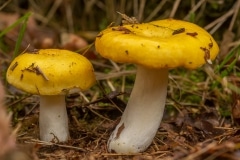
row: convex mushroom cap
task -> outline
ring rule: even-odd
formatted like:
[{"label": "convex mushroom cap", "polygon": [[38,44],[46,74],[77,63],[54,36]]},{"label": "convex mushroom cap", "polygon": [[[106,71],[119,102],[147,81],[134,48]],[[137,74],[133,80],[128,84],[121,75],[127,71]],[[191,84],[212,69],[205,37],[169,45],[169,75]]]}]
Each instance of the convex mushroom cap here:
[{"label": "convex mushroom cap", "polygon": [[53,49],[44,49],[40,50],[37,50],[33,52],[27,52],[20,55],[13,60],[8,69],[7,74],[7,78],[8,82],[17,88],[32,94],[47,95],[56,95],[60,94],[65,95],[68,90],[75,89],[79,89],[83,91],[91,87],[95,82],[95,77],[93,68],[91,63],[84,57],[76,53],[69,51],[65,50]]},{"label": "convex mushroom cap", "polygon": [[159,20],[148,23],[136,24],[131,24],[113,27],[108,28],[100,33],[96,39],[95,43],[96,49],[103,57],[110,59],[116,62],[125,63],[132,63],[152,68],[169,68],[184,67],[189,69],[193,69],[204,64],[208,61],[209,63],[216,58],[219,48],[212,36],[202,28],[194,24],[189,22],[171,19],[167,19],[165,20]]},{"label": "convex mushroom cap", "polygon": [[91,63],[83,56],[73,52],[65,50],[53,49],[45,49],[43,50],[37,50],[33,52],[27,52],[20,55],[13,60],[9,67],[7,71],[7,81],[11,84],[17,88],[29,93],[33,94],[37,94],[40,96],[39,123],[40,139],[44,141],[52,141],[63,142],[69,140],[68,122],[68,118],[66,108],[65,96],[68,92],[83,91],[91,87],[95,82],[95,77]]},{"label": "convex mushroom cap", "polygon": [[184,67],[189,69],[193,69],[199,67],[207,62],[211,64],[218,54],[219,48],[212,36],[203,29],[195,24],[183,21],[171,19],[165,19],[167,20],[162,20],[139,24],[130,24],[121,26],[111,27],[103,31],[96,37],[95,46],[97,51],[104,57],[120,63],[133,63],[137,65],[136,79],[127,105],[124,111],[120,121],[111,135],[108,141],[107,147],[109,152],[126,153],[135,153],[144,151],[151,143],[157,131],[163,116],[167,92],[168,74],[168,70],[177,67]]}]

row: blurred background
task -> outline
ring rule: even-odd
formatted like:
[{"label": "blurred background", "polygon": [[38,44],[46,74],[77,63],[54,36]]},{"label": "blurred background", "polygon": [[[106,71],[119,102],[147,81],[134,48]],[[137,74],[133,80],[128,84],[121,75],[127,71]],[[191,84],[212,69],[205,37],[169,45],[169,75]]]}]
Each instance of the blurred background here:
[{"label": "blurred background", "polygon": [[[17,148],[6,153],[9,158],[13,155],[24,154],[23,159],[77,159],[184,159],[237,159],[240,155],[239,149],[240,143],[239,131],[240,109],[240,74],[239,70],[240,40],[240,0],[50,0],[46,1],[28,0],[0,0],[0,64],[1,79],[6,92],[5,103],[8,113],[12,113],[11,124],[16,133]],[[127,64],[118,64],[100,57],[94,48],[94,40],[98,33],[110,25],[121,25],[122,17],[118,12],[125,14],[130,17],[135,17],[140,23],[169,18],[184,20],[197,24],[209,32],[219,44],[220,52],[213,65],[205,66],[194,71],[179,69],[171,70],[169,78],[168,97],[165,112],[165,116],[154,141],[147,151],[140,155],[122,155],[107,153],[106,146],[107,139],[117,123],[121,115],[120,108],[123,112],[134,82],[136,66]],[[70,132],[72,139],[64,144],[54,144],[44,143],[38,140],[38,96],[27,94],[12,87],[6,82],[5,73],[12,59],[23,52],[46,48],[55,48],[72,50],[84,55],[93,63],[98,82],[93,88],[83,93],[74,94],[67,97],[67,108],[70,121]]]}]

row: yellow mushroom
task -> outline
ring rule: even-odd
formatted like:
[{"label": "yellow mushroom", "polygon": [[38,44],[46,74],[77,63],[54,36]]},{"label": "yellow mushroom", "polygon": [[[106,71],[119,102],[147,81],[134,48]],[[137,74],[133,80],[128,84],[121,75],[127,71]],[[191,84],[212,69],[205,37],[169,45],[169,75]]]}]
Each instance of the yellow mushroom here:
[{"label": "yellow mushroom", "polygon": [[126,108],[119,123],[111,135],[108,141],[108,150],[120,153],[134,153],[144,151],[151,143],[161,122],[164,110],[167,91],[168,75],[168,70],[178,67],[184,67],[190,69],[194,69],[201,66],[206,63],[211,63],[216,57],[219,51],[219,47],[211,35],[202,28],[192,23],[184,21],[171,19],[166,19],[147,23],[135,24],[130,24],[119,26],[111,27],[104,30],[96,37],[95,44],[96,49],[99,54],[104,57],[120,63],[132,63],[137,65],[137,71],[135,83]]},{"label": "yellow mushroom", "polygon": [[76,53],[69,51],[65,50],[53,49],[43,49],[41,50],[37,50],[32,52],[28,52],[21,54],[12,61],[7,71],[7,75],[6,76],[9,83],[17,88],[29,93],[34,94],[40,95],[40,113],[39,117],[40,139],[46,141],[51,141],[56,137],[58,141],[62,142],[68,140],[69,136],[68,123],[65,100],[65,95],[69,92],[73,91],[78,90],[84,91],[91,87],[95,82],[95,77],[93,68],[91,63],[84,57]]}]

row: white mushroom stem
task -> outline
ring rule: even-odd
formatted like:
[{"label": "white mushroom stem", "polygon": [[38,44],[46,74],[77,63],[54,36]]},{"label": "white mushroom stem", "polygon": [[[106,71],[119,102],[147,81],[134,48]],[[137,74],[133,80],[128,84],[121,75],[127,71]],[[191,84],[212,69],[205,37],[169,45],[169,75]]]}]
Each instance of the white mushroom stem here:
[{"label": "white mushroom stem", "polygon": [[40,139],[44,141],[61,142],[67,141],[69,137],[68,122],[68,118],[66,108],[65,96],[63,95],[57,95],[55,96],[40,96],[40,108],[39,123],[40,135]]},{"label": "white mushroom stem", "polygon": [[124,153],[136,153],[144,151],[151,144],[154,137],[160,125],[162,118],[165,106],[165,102],[167,93],[168,75],[168,69],[151,69],[140,66],[138,66],[135,83],[128,103],[126,108],[122,116],[121,120],[111,135],[108,141],[108,148],[109,152]]}]

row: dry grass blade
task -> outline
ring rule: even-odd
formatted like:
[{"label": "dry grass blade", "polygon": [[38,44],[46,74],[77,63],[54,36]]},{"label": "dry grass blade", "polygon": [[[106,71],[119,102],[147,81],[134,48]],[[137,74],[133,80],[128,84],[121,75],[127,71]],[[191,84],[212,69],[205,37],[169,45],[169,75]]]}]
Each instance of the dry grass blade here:
[{"label": "dry grass blade", "polygon": [[123,24],[138,24],[139,23],[137,19],[134,17],[130,17],[125,14],[118,12],[116,13],[120,14],[123,20],[122,21]]},{"label": "dry grass blade", "polygon": [[196,152],[192,154],[191,154],[182,160],[192,160],[196,158],[205,153],[211,149],[217,146],[217,144],[218,143],[214,142],[212,143],[211,143],[205,147]]},{"label": "dry grass blade", "polygon": [[202,0],[198,1],[198,2],[195,6],[194,4],[194,8],[193,6],[192,8],[187,15],[187,16],[184,17],[184,20],[188,20],[189,19],[191,14],[196,12],[198,8],[200,8],[203,3],[207,1],[205,0]]},{"label": "dry grass blade", "polygon": [[171,18],[173,18],[174,17],[177,10],[181,1],[182,0],[176,0],[174,3],[173,7],[169,16]]},{"label": "dry grass blade", "polygon": [[96,79],[99,80],[105,80],[109,79],[114,78],[125,76],[132,75],[136,73],[136,71],[134,70],[130,70],[132,71],[119,71],[119,72],[104,74],[106,73],[95,72],[96,74]]},{"label": "dry grass blade", "polygon": [[46,21],[44,21],[44,25],[46,25],[52,18],[61,4],[62,4],[63,0],[58,0],[54,1],[54,4],[52,6],[52,7],[48,13],[46,17]]},{"label": "dry grass blade", "polygon": [[240,0],[238,0],[236,3],[236,5],[234,5],[235,7],[234,13],[230,24],[228,30],[231,31],[232,31],[233,27],[237,17],[239,11],[240,5]]},{"label": "dry grass blade", "polygon": [[12,0],[7,0],[9,1],[3,2],[5,3],[0,6],[0,11],[9,4]]},{"label": "dry grass blade", "polygon": [[212,22],[206,26],[205,25],[204,29],[208,30],[215,26],[215,25],[220,24],[225,21],[227,20],[227,18],[231,16],[232,14],[233,16],[234,10],[235,9],[232,9],[230,10],[222,16]]},{"label": "dry grass blade", "polygon": [[151,20],[152,18],[153,20],[153,16],[154,18],[163,7],[167,1],[168,0],[162,0],[161,2],[157,4],[156,8],[154,8],[154,9],[151,13],[151,14],[147,16],[147,18],[143,21],[147,22]]},{"label": "dry grass blade", "polygon": [[41,145],[52,146],[54,145],[62,148],[65,148],[77,150],[84,152],[86,152],[88,151],[84,149],[79,147],[75,147],[73,146],[60,144],[49,142],[42,141],[34,139],[30,139],[30,141],[26,141],[26,143],[35,144]]}]

